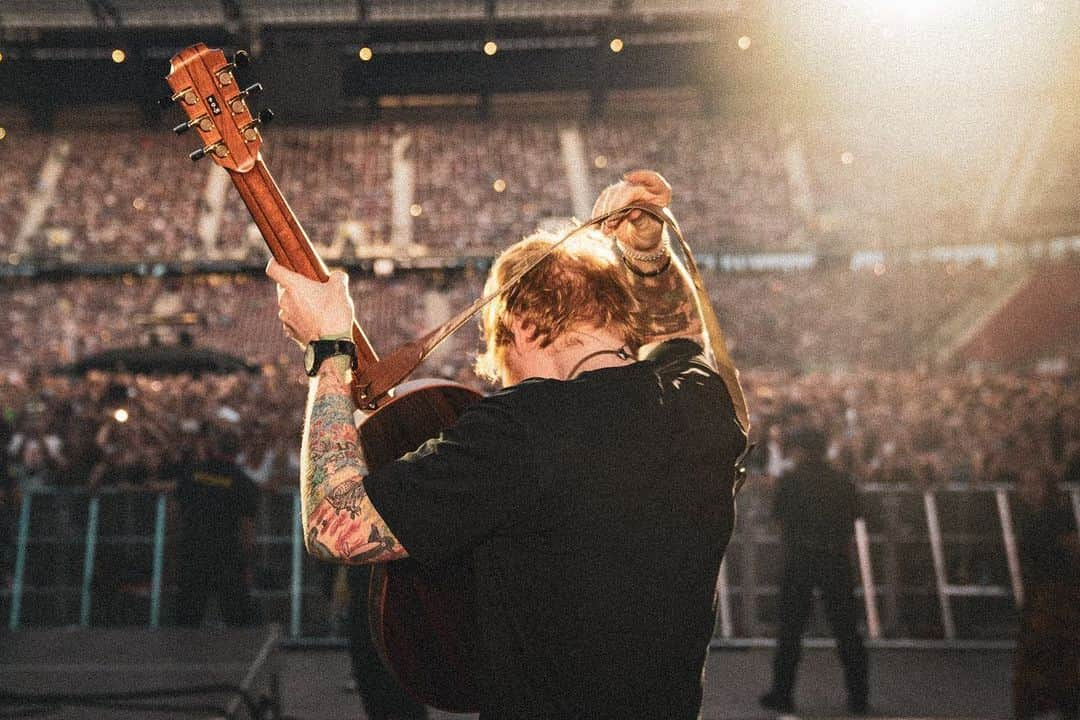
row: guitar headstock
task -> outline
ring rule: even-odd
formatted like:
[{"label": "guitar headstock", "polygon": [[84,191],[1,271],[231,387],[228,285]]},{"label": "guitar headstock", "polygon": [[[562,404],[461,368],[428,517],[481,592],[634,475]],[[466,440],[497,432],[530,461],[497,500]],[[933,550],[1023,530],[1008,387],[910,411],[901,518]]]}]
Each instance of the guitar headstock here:
[{"label": "guitar headstock", "polygon": [[195,128],[202,142],[202,147],[190,154],[191,160],[198,160],[208,155],[219,165],[230,170],[245,172],[253,168],[261,145],[259,127],[274,118],[272,111],[264,110],[255,117],[247,105],[246,98],[262,89],[258,82],[244,89],[239,86],[234,70],[248,64],[248,55],[240,50],[229,63],[221,49],[211,49],[201,42],[181,51],[171,59],[170,72],[166,79],[173,92],[169,100],[183,108],[189,120],[173,128],[179,134]]}]

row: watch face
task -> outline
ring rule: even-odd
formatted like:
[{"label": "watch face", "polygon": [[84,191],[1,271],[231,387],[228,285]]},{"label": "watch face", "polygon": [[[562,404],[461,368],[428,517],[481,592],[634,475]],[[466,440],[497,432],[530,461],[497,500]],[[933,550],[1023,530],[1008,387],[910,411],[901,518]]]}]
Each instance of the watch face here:
[{"label": "watch face", "polygon": [[310,373],[314,367],[315,359],[315,352],[313,343],[309,343],[305,349],[304,363],[306,372]]}]

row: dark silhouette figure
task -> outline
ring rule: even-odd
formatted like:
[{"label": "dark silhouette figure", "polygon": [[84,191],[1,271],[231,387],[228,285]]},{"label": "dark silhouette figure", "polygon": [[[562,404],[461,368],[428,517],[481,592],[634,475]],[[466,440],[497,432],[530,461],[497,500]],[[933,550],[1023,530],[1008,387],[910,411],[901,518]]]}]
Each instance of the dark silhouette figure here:
[{"label": "dark silhouette figure", "polygon": [[181,524],[178,557],[178,592],[175,616],[178,626],[197,626],[201,624],[210,595],[216,595],[222,616],[227,624],[237,626],[253,625],[261,623],[261,614],[249,594],[250,558],[254,544],[254,517],[256,513],[258,491],[254,483],[234,462],[239,443],[230,431],[203,436],[198,460],[179,470],[175,494],[180,506]]},{"label": "dark silhouette figure", "polygon": [[1017,641],[1013,687],[1014,716],[1020,720],[1048,713],[1056,713],[1065,720],[1080,719],[1080,541],[1074,519],[1062,493],[1055,488],[1054,474],[1046,468],[1033,465],[1023,471],[1019,485],[1020,507],[1019,540],[1025,595]]},{"label": "dark silhouette figure", "polygon": [[805,428],[793,436],[795,467],[779,479],[773,512],[782,527],[783,567],[779,604],[780,630],[773,668],[772,689],[759,700],[763,707],[781,712],[794,710],[793,693],[801,650],[801,639],[812,607],[814,587],[820,589],[843,667],[850,712],[863,715],[867,709],[868,685],[867,655],[857,630],[852,574],[849,557],[854,520],[860,515],[855,487],[847,476],[830,466],[825,457],[827,442],[823,432]]}]

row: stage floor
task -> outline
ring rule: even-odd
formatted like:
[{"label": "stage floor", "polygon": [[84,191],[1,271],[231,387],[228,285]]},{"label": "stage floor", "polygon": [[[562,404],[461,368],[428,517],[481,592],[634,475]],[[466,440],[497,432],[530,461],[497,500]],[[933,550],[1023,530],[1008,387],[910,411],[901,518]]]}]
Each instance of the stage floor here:
[{"label": "stage floor", "polygon": [[[891,718],[913,720],[917,718],[998,720],[1010,717],[1012,653],[1005,650],[913,650],[871,649],[871,718]],[[347,653],[336,650],[292,650],[285,653],[282,680],[283,707],[287,715],[302,720],[367,720],[354,693],[344,690],[349,677]],[[765,719],[777,716],[759,709],[755,699],[767,689],[771,670],[771,649],[714,650],[707,665],[703,720],[740,719]],[[842,717],[846,715],[840,667],[834,650],[804,649],[796,697],[798,718]],[[434,712],[431,720],[461,720],[475,716]]]},{"label": "stage floor", "polygon": [[33,717],[45,720],[86,720],[106,717],[115,720],[155,720],[167,718],[253,717],[277,706],[281,633],[277,625],[247,629],[91,629],[69,628],[34,630],[0,634],[0,717]]},{"label": "stage floor", "polygon": [[[247,631],[115,630],[39,630],[0,636],[0,692],[27,694],[52,693],[100,693],[221,683],[244,687],[252,697],[280,695],[284,716],[298,720],[366,720],[355,691],[349,690],[348,654],[340,649],[277,649],[277,627]],[[1010,717],[1011,651],[998,650],[923,650],[871,649],[871,718],[1002,719]],[[770,677],[771,649],[714,650],[707,666],[703,719],[776,717],[758,708],[756,698],[766,690]],[[844,717],[845,713],[840,667],[833,649],[806,648],[796,697],[798,718]],[[222,713],[199,711],[159,714],[143,709],[118,712],[101,708],[54,707],[45,701],[21,707],[45,711],[33,715],[47,720],[101,718],[128,720],[165,717],[208,718]],[[215,695],[139,701],[149,704],[167,702],[177,705],[207,704],[236,712],[235,717],[249,717],[235,696],[222,692]],[[0,717],[26,717],[13,706],[0,704]],[[463,720],[472,716],[432,712],[431,720]]]}]

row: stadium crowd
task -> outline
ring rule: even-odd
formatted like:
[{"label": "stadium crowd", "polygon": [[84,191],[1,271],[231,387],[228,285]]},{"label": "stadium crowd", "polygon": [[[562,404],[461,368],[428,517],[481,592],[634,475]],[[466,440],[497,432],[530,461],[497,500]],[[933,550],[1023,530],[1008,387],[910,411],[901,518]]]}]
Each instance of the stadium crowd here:
[{"label": "stadium crowd", "polygon": [[[572,216],[571,194],[559,135],[562,122],[507,122],[383,123],[332,129],[282,128],[268,135],[264,153],[281,189],[312,238],[347,259],[359,248],[377,248],[392,240],[392,196],[402,188],[392,169],[396,157],[412,173],[411,230],[407,235],[422,253],[489,252],[528,232],[546,218]],[[201,215],[216,215],[205,197],[211,162],[192,168],[186,157],[187,142],[164,134],[89,131],[60,138],[42,136],[31,152],[15,155],[11,141],[5,153],[17,159],[5,180],[15,191],[0,207],[2,226],[17,225],[53,139],[68,144],[62,171],[30,253],[72,263],[241,258],[249,236],[250,217],[235,193],[228,189],[215,231],[199,228]],[[792,134],[765,123],[734,125],[716,119],[638,119],[593,122],[580,127],[595,190],[605,186],[628,168],[656,167],[680,188],[676,208],[697,248],[712,251],[786,249],[798,223],[791,211],[783,151]],[[131,153],[86,153],[85,147],[132,146]],[[13,239],[0,234],[0,251],[11,252]]]},{"label": "stadium crowd", "polygon": [[[780,443],[756,458],[758,472],[767,475],[782,467],[784,437],[806,423],[828,428],[833,459],[861,481],[929,486],[947,482],[1013,482],[1029,464],[1049,468],[1060,479],[1080,483],[1080,385],[1075,378],[1021,374],[901,371],[826,372],[744,371],[757,437]],[[19,485],[57,484],[79,486],[119,483],[137,485],[166,480],[168,468],[182,461],[202,435],[226,430],[239,434],[248,457],[243,462],[271,489],[295,477],[305,384],[296,356],[280,362],[266,362],[254,373],[153,376],[91,371],[78,376],[9,371],[0,379],[3,401],[2,443],[7,494]],[[442,369],[460,377],[468,374],[466,367],[446,362]]]},{"label": "stadium crowd", "polygon": [[[707,118],[625,116],[571,126],[552,120],[374,124],[350,127],[273,129],[264,152],[284,195],[328,258],[344,261],[395,242],[393,253],[489,254],[551,218],[573,214],[563,130],[580,131],[587,181],[593,193],[632,167],[654,167],[677,188],[673,207],[693,248],[702,253],[825,250],[813,270],[733,273],[705,267],[706,281],[747,386],[758,441],[767,447],[752,460],[764,478],[784,469],[784,437],[806,422],[828,427],[833,459],[864,483],[1010,482],[1029,463],[1050,468],[1057,478],[1080,482],[1080,384],[1073,375],[963,371],[938,366],[938,350],[955,332],[950,323],[976,313],[1023,273],[1015,267],[929,263],[920,265],[880,264],[856,271],[830,255],[837,230],[856,224],[866,247],[968,239],[956,229],[973,227],[986,177],[1000,161],[999,141],[1013,126],[988,123],[948,157],[937,181],[923,182],[928,159],[911,153],[897,159],[864,118],[850,124]],[[157,483],[209,433],[239,433],[247,470],[269,490],[295,477],[304,385],[297,352],[282,336],[273,309],[273,288],[260,274],[6,278],[0,289],[0,314],[7,342],[0,344],[0,524],[9,524],[15,488],[46,484],[89,486]],[[69,264],[232,259],[260,270],[266,254],[237,195],[209,160],[191,169],[187,141],[161,133],[87,130],[0,143],[0,258],[13,262],[39,255]],[[478,295],[483,273],[470,262],[465,270],[352,278],[359,317],[379,352],[386,352],[446,319]],[[152,375],[63,369],[108,349],[191,346],[240,357],[252,372]],[[457,334],[417,373],[478,385],[470,366],[477,334],[468,327]],[[40,229],[20,248],[15,238],[34,202],[42,202]],[[408,221],[395,194],[410,187]],[[54,187],[45,181],[49,163],[59,170]],[[132,152],[85,152],[122,145]],[[896,137],[895,119],[879,134]],[[851,217],[837,223],[837,208]]]},{"label": "stadium crowd", "polygon": [[[996,271],[980,267],[956,268],[894,268],[880,276],[871,270],[828,269],[784,274],[706,273],[718,311],[727,324],[732,350],[746,377],[759,438],[766,439],[774,425],[785,433],[809,420],[830,428],[834,457],[862,481],[983,482],[1013,478],[1019,463],[1044,463],[1075,476],[1080,428],[1080,387],[1073,376],[931,370],[937,329],[947,316],[981,299],[980,292],[996,279]],[[304,384],[296,349],[283,337],[273,310],[273,287],[266,279],[247,276],[206,275],[157,278],[77,279],[60,282],[15,281],[0,293],[9,340],[0,350],[8,475],[74,484],[154,477],[188,447],[174,438],[189,438],[222,422],[279,453],[296,452]],[[360,319],[379,352],[386,352],[448,318],[479,293],[479,276],[464,274],[414,273],[388,279],[357,276],[352,284]],[[257,370],[227,374],[129,375],[61,370],[106,348],[167,347],[183,343],[240,356]],[[417,375],[443,377],[478,386],[469,364],[478,344],[475,330],[465,327],[427,361]],[[938,290],[918,305],[910,300],[927,284]],[[128,414],[122,423],[115,418],[121,408]]]},{"label": "stadium crowd", "polygon": [[[981,307],[998,286],[1015,278],[1015,269],[931,264],[855,270],[842,267],[793,272],[737,273],[704,270],[705,280],[720,316],[728,320],[731,348],[744,367],[778,369],[863,368],[905,369],[935,358],[939,331],[949,318]],[[175,341],[182,330],[200,346],[233,353],[257,364],[275,360],[287,349],[269,306],[273,299],[272,285],[261,276],[209,274],[156,278],[131,275],[103,278],[80,278],[51,282],[12,278],[1,292],[0,317],[6,324],[9,341],[0,347],[0,367],[23,370],[69,364],[107,348]],[[445,320],[480,294],[482,278],[477,270],[415,272],[381,279],[354,273],[353,289],[359,316],[378,351],[386,352]],[[440,352],[439,358],[472,351],[476,335],[464,329],[452,340],[461,351]],[[456,376],[433,367],[437,374]]]}]

